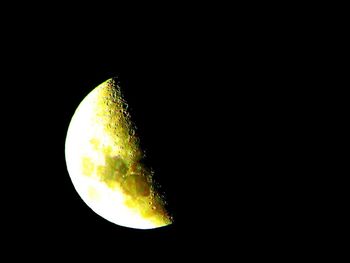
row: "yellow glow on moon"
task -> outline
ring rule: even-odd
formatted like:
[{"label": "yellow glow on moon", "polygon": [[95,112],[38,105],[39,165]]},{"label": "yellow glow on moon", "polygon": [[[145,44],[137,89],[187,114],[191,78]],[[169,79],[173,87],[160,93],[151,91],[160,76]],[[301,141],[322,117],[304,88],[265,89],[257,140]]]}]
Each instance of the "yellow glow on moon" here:
[{"label": "yellow glow on moon", "polygon": [[79,195],[90,208],[98,214],[109,221],[122,226],[141,229],[147,229],[165,226],[172,223],[172,219],[165,209],[164,199],[157,192],[152,176],[153,172],[142,163],[144,155],[139,146],[139,142],[127,111],[127,105],[123,98],[119,87],[113,79],[109,79],[90,92],[76,109],[69,126],[66,139],[65,152],[67,167],[74,186]]}]

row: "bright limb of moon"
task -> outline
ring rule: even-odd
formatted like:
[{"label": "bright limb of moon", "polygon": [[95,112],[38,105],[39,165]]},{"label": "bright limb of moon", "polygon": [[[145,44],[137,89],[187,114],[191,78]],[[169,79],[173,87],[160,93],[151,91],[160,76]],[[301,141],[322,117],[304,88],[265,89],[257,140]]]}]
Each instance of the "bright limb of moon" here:
[{"label": "bright limb of moon", "polygon": [[157,192],[152,176],[153,172],[143,164],[144,154],[139,147],[139,140],[135,133],[135,128],[130,120],[130,116],[127,111],[127,105],[123,98],[119,87],[113,79],[109,79],[90,92],[80,104],[76,110],[69,125],[65,146],[65,152],[67,168],[73,184],[76,190],[85,203],[95,212],[109,221],[122,226],[141,229],[147,229],[165,226],[172,223],[172,219],[166,211],[164,198]]}]

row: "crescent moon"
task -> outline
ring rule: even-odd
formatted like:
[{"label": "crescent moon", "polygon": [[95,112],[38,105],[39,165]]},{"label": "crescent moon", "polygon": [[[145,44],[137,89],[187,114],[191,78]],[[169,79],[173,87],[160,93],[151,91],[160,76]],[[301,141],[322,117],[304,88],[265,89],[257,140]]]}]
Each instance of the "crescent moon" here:
[{"label": "crescent moon", "polygon": [[144,164],[144,152],[140,149],[139,140],[127,109],[127,104],[122,95],[120,88],[113,79],[109,79],[90,92],[83,100],[77,108],[72,118],[68,128],[65,145],[65,153],[67,168],[74,187],[84,202],[96,213],[107,220],[121,226],[140,229],[148,229],[161,227],[171,224],[173,220],[166,210],[164,197],[158,193],[153,177],[153,171]]}]

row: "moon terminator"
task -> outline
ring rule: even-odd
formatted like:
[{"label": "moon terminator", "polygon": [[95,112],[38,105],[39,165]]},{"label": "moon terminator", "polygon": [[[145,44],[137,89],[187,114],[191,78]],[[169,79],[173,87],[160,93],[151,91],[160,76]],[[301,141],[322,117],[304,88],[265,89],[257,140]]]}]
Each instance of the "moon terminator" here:
[{"label": "moon terminator", "polygon": [[136,136],[135,127],[127,110],[127,104],[122,95],[121,90],[114,79],[109,79],[90,92],[80,104],[76,110],[69,125],[65,146],[65,154],[68,171],[74,186],[80,196],[89,207],[98,214],[109,221],[122,226],[141,229],[147,229],[165,226],[172,223],[172,218],[165,208],[165,200],[157,191],[153,177],[153,171],[144,164],[145,154],[140,148],[139,138]]}]

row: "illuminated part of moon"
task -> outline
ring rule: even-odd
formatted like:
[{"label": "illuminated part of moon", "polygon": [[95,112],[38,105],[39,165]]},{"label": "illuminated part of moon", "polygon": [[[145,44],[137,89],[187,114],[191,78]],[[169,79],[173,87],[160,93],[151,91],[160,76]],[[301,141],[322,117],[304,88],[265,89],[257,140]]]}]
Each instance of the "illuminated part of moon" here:
[{"label": "illuminated part of moon", "polygon": [[135,133],[135,128],[131,122],[126,103],[122,96],[120,88],[113,79],[109,79],[91,91],[79,105],[73,116],[68,129],[65,146],[65,153],[67,166],[71,179],[76,190],[85,203],[98,214],[109,221],[122,226],[141,229],[157,228],[171,224],[172,220],[165,208],[165,202],[162,196],[158,193],[152,176],[153,172],[143,164],[144,154],[139,147],[139,140]]}]

